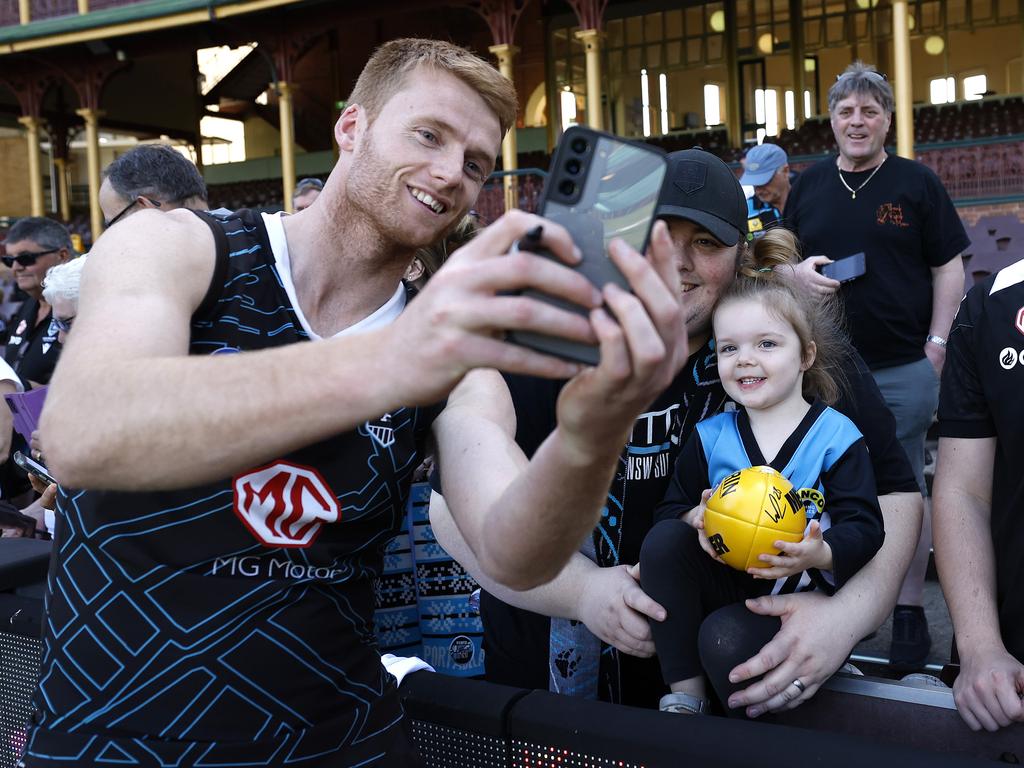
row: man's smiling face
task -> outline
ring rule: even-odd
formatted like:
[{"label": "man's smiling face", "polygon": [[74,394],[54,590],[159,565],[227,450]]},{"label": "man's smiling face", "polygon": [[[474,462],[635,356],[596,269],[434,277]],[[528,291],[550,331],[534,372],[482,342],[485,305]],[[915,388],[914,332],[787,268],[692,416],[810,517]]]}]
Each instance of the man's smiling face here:
[{"label": "man's smiling face", "polygon": [[726,246],[701,226],[688,220],[677,218],[666,218],[672,240],[676,248],[678,264],[680,270],[684,309],[691,350],[695,350],[710,337],[712,310],[723,292],[735,278],[738,245]]}]

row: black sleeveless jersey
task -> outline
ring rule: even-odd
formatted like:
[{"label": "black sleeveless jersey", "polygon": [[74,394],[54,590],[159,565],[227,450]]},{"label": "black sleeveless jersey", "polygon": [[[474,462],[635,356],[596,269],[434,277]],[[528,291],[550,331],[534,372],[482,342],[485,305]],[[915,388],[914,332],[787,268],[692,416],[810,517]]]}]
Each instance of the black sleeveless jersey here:
[{"label": "black sleeveless jersey", "polygon": [[[202,487],[170,492],[79,492],[61,489],[48,596],[36,722],[30,730],[25,758],[27,766],[118,764],[147,766],[396,765],[404,743],[394,679],[382,669],[371,625],[374,602],[371,581],[381,572],[382,546],[399,530],[419,449],[440,407],[398,409],[342,434]],[[309,341],[284,289],[261,215],[245,211],[222,219],[203,214],[217,241],[216,273],[209,292],[192,320],[190,354],[227,354]]]}]

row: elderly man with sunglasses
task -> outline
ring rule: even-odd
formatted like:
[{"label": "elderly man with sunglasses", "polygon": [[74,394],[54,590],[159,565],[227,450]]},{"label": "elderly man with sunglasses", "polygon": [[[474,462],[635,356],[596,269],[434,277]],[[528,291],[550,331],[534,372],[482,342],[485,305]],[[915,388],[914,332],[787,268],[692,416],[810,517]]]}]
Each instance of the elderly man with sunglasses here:
[{"label": "elderly man with sunglasses", "polygon": [[43,279],[49,269],[70,259],[75,255],[67,228],[58,222],[43,217],[30,217],[19,220],[9,231],[5,243],[6,254],[0,258],[5,266],[11,269],[18,286],[29,297],[9,323],[10,333],[2,356],[28,387],[47,384],[59,357],[61,348],[56,332],[51,326],[51,308],[42,295]]}]

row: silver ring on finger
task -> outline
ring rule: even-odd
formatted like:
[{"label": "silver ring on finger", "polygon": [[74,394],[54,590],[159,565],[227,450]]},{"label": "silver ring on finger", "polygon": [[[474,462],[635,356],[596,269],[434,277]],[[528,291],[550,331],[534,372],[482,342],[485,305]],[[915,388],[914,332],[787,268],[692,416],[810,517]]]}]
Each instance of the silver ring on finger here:
[{"label": "silver ring on finger", "polygon": [[791,685],[796,687],[802,695],[806,691],[806,687],[804,683],[802,683],[799,679],[795,679],[791,684]]}]

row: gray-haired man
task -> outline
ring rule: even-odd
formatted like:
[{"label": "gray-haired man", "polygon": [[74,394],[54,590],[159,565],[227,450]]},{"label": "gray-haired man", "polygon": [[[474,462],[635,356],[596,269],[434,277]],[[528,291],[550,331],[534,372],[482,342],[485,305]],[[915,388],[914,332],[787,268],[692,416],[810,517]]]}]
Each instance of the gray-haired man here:
[{"label": "gray-haired man", "polygon": [[[938,379],[945,357],[946,338],[963,290],[964,272],[960,255],[969,242],[959,218],[939,178],[924,165],[885,153],[885,142],[894,107],[893,92],[884,75],[858,61],[846,69],[829,91],[829,111],[839,153],[802,172],[787,201],[784,220],[800,237],[806,258],[799,271],[806,285],[821,294],[842,290],[853,342],[868,366],[897,422],[897,435],[906,450],[922,493],[926,492],[923,475],[925,434],[932,421],[938,401]],[[904,582],[894,615],[891,664],[902,671],[921,667],[931,646],[922,606],[922,588],[931,540],[930,521],[926,514],[917,554]],[[861,252],[865,254],[866,274],[842,285],[816,272],[821,265]]]}]

